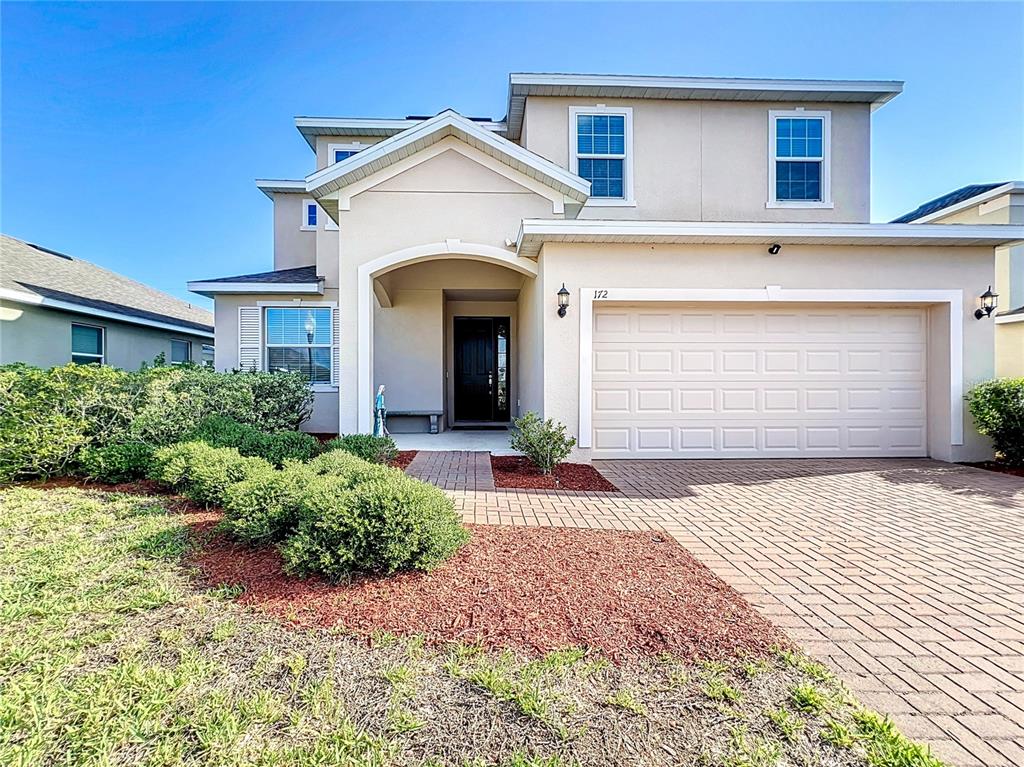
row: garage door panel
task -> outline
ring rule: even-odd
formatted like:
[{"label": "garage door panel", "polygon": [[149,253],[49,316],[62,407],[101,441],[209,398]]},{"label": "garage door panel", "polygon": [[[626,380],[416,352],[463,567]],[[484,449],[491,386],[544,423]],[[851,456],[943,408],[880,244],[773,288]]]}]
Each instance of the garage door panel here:
[{"label": "garage door panel", "polygon": [[921,309],[728,309],[716,312],[662,306],[651,308],[600,307],[594,317],[593,420],[595,457],[674,455],[699,457],[869,455],[926,455],[926,324]]}]

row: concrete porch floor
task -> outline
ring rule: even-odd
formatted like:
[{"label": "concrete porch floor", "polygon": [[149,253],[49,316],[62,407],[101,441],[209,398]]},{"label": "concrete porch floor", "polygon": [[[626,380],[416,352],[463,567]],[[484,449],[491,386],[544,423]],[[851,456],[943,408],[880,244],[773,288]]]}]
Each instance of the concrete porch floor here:
[{"label": "concrete porch floor", "polygon": [[486,451],[496,455],[513,455],[519,453],[509,448],[509,430],[448,430],[438,434],[420,433],[391,435],[399,450],[436,451]]}]

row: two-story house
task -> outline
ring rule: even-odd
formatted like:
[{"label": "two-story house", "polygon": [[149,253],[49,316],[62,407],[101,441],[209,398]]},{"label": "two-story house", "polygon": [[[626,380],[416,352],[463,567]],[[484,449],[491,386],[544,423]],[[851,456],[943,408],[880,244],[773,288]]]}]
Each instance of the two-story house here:
[{"label": "two-story house", "polygon": [[391,430],[472,427],[501,424],[530,409],[565,423],[578,440],[578,458],[908,456],[961,460],[987,456],[988,443],[973,431],[962,400],[966,387],[993,375],[993,322],[973,316],[980,296],[993,282],[993,248],[1024,236],[1022,226],[869,224],[871,113],[902,91],[899,82],[716,79],[513,73],[504,120],[469,118],[452,111],[403,119],[296,117],[296,126],[315,156],[315,170],[303,179],[256,181],[274,205],[274,271],[191,282],[190,289],[215,298],[216,366],[307,371],[317,392],[310,431],[370,431],[376,386],[386,385]]}]

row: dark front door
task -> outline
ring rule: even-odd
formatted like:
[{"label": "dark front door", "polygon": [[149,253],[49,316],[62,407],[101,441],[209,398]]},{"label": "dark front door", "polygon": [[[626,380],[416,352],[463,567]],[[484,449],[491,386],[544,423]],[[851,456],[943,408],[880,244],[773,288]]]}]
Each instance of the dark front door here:
[{"label": "dark front door", "polygon": [[455,421],[508,421],[509,415],[509,319],[505,317],[455,317],[454,322],[454,345],[455,361],[454,406]]}]

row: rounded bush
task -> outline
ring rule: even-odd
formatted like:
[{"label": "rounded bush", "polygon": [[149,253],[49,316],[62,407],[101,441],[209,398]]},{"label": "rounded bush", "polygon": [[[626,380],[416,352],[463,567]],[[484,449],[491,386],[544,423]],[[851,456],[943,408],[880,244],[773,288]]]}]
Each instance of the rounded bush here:
[{"label": "rounded bush", "polygon": [[971,389],[967,396],[968,405],[978,431],[991,438],[998,458],[1013,467],[1024,467],[1024,378],[1007,378],[985,382]]},{"label": "rounded bush", "polygon": [[317,455],[320,449],[318,441],[311,435],[296,431],[280,431],[269,433],[226,416],[216,415],[205,418],[188,437],[188,441],[202,441],[216,447],[234,447],[243,455],[263,458],[278,467],[283,466],[287,460],[306,461]]},{"label": "rounded bush", "polygon": [[140,479],[148,475],[153,463],[153,448],[143,443],[120,443],[101,447],[86,448],[80,452],[78,460],[81,473],[90,480],[114,484]]},{"label": "rounded bush", "polygon": [[337,580],[356,571],[391,573],[401,569],[430,570],[452,555],[469,537],[450,498],[440,489],[413,479],[394,469],[383,469],[356,486],[347,487],[344,478],[328,475],[319,477],[309,484],[299,506],[299,523],[296,533],[287,540],[282,550],[287,570],[299,574],[320,573]]},{"label": "rounded bush", "polygon": [[380,476],[382,472],[388,472],[392,469],[371,463],[343,450],[336,450],[324,453],[311,461],[306,465],[317,475],[328,475],[343,480],[345,487],[351,487],[372,478]]},{"label": "rounded bush", "polygon": [[181,492],[191,500],[208,505],[220,504],[228,487],[233,484],[260,474],[265,474],[275,471],[267,461],[260,458],[241,456],[235,448],[216,448],[201,442],[186,442],[159,449],[155,453],[151,477]]},{"label": "rounded bush", "polygon": [[280,542],[293,532],[297,524],[299,504],[309,484],[315,476],[307,467],[297,464],[289,464],[284,470],[258,474],[229,486],[224,495],[223,505],[225,514],[224,524],[229,533],[243,541],[258,545]]},{"label": "rounded bush", "polygon": [[325,444],[324,449],[328,451],[343,450],[373,463],[385,464],[397,457],[398,453],[397,446],[391,437],[383,437],[367,434],[349,434],[331,440]]}]

